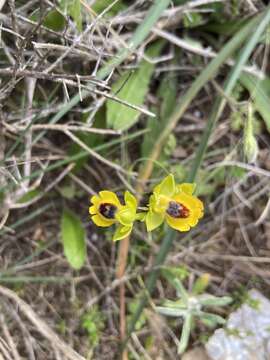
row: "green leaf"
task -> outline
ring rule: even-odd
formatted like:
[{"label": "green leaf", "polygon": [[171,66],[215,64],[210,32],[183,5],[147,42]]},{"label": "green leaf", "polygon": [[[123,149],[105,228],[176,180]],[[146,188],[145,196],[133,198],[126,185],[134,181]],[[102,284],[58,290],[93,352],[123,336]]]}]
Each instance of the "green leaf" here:
[{"label": "green leaf", "polygon": [[74,269],[79,270],[83,265],[85,261],[86,256],[86,252],[85,231],[83,226],[80,220],[74,213],[67,209],[63,211],[61,222],[61,229],[62,241],[64,249],[64,253],[69,263]]},{"label": "green leaf", "polygon": [[214,314],[203,312],[201,312],[200,319],[205,325],[212,328],[217,326],[218,325],[224,325],[226,322],[227,321],[220,316],[215,314]]},{"label": "green leaf", "polygon": [[189,274],[189,272],[187,268],[183,265],[181,266],[167,266],[162,268],[161,271],[162,276],[164,276],[167,280],[169,276],[171,279],[175,279],[176,278],[182,281],[186,279]]},{"label": "green leaf", "polygon": [[97,305],[92,306],[87,312],[83,314],[81,321],[81,326],[87,333],[90,344],[95,348],[98,344],[100,340],[102,333],[103,328],[104,330],[105,324],[105,319],[103,314],[99,309]]},{"label": "green leaf", "polygon": [[66,22],[64,16],[55,9],[53,9],[47,14],[43,22],[43,25],[50,29],[54,30],[55,31],[60,31],[64,29]]},{"label": "green leaf", "polygon": [[249,91],[250,95],[254,102],[254,108],[258,111],[265,122],[268,132],[270,132],[270,78],[268,77],[263,80],[260,80],[256,77],[250,74],[242,73],[240,80],[241,84]]},{"label": "green leaf", "polygon": [[67,14],[73,18],[76,24],[77,28],[81,33],[82,29],[82,19],[81,4],[80,0],[61,0],[60,5],[61,7]]},{"label": "green leaf", "polygon": [[188,345],[189,340],[191,331],[193,318],[191,313],[188,313],[185,318],[181,335],[180,340],[178,347],[178,354],[182,354],[186,349]]},{"label": "green leaf", "polygon": [[204,30],[208,32],[212,32],[216,34],[231,36],[232,35],[236,32],[240,30],[248,21],[248,20],[249,19],[245,18],[243,19],[227,20],[223,22],[212,22],[203,26],[199,27],[202,31]]},{"label": "green leaf", "polygon": [[161,314],[166,316],[175,317],[185,317],[187,315],[188,311],[187,309],[170,308],[159,306],[154,308],[157,310],[156,311]]},{"label": "green leaf", "polygon": [[[92,10],[99,14],[102,12],[112,4],[112,0],[96,0],[92,6],[91,5]],[[106,13],[107,16],[115,16],[117,13],[126,8],[126,5],[123,4],[121,0],[120,0],[112,6]]]},{"label": "green leaf", "polygon": [[185,28],[192,28],[196,27],[200,25],[205,21],[200,13],[193,12],[193,13],[191,12],[189,13],[184,14],[183,19],[183,23]]},{"label": "green leaf", "polygon": [[[131,315],[133,315],[136,310],[138,303],[138,299],[136,298],[128,302],[128,310],[130,314],[127,318],[127,322],[129,322]],[[140,317],[136,325],[136,331],[138,331],[142,329],[142,328],[146,323],[147,318],[144,312],[143,312]]]},{"label": "green leaf", "polygon": [[[115,93],[118,98],[127,102],[133,105],[142,106],[144,102],[145,96],[148,90],[149,83],[154,70],[154,64],[150,63],[144,60],[140,64],[138,69],[136,69],[131,75],[130,71],[125,72],[112,86],[112,93]],[[140,112],[129,107],[112,100],[108,100],[106,104],[107,106],[107,126],[117,130],[127,130],[139,120]],[[161,49],[161,41],[152,45],[146,53],[147,57],[153,57],[158,55]]]},{"label": "green leaf", "polygon": [[232,298],[228,296],[218,297],[208,294],[203,294],[198,298],[201,305],[204,306],[224,306],[228,305],[232,302]]}]

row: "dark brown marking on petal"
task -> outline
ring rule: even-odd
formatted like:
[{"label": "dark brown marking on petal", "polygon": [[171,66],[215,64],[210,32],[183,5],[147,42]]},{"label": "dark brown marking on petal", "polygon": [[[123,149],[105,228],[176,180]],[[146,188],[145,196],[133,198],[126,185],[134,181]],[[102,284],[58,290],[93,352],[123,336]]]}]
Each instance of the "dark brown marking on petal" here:
[{"label": "dark brown marking on petal", "polygon": [[170,201],[168,207],[166,211],[168,215],[174,218],[187,218],[190,214],[190,213],[189,209],[182,204],[178,202],[174,201]]},{"label": "dark brown marking on petal", "polygon": [[108,219],[114,219],[117,208],[115,205],[108,203],[101,203],[99,207],[99,211],[101,215]]}]

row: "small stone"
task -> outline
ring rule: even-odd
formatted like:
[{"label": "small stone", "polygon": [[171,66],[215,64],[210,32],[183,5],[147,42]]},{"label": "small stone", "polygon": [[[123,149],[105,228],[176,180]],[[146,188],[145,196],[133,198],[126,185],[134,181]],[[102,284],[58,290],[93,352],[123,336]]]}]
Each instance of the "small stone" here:
[{"label": "small stone", "polygon": [[225,329],[217,329],[208,341],[206,345],[207,352],[211,360],[269,360],[270,348],[270,301],[257,290],[250,290],[248,293],[249,297],[248,301],[230,315]]},{"label": "small stone", "polygon": [[208,356],[204,348],[202,347],[197,347],[187,352],[182,356],[182,360],[211,360]]}]

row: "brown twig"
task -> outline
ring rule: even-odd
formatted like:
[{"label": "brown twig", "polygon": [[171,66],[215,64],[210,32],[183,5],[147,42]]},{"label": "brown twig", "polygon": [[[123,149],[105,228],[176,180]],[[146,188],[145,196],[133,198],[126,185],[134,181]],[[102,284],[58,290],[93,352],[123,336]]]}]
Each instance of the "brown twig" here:
[{"label": "brown twig", "polygon": [[73,349],[67,344],[63,342],[57,334],[36,314],[28,304],[24,301],[13,291],[7,288],[0,286],[0,294],[14,301],[19,308],[24,314],[32,323],[43,336],[53,344],[53,346],[63,353],[68,359],[73,360],[85,360],[85,358],[80,355]]}]

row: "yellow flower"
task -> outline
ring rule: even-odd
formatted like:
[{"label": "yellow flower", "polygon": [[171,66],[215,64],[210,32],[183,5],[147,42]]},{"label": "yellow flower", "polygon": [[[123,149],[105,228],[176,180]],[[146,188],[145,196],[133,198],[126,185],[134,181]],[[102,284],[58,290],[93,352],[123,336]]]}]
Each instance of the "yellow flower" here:
[{"label": "yellow flower", "polygon": [[173,175],[170,174],[158,185],[154,188],[153,193],[150,198],[149,210],[146,216],[146,223],[147,231],[152,231],[163,223],[164,220],[173,228],[181,232],[190,230],[190,228],[196,226],[199,220],[203,215],[203,209],[204,211],[203,203],[196,197],[192,195],[195,189],[195,184],[185,183],[176,185]]},{"label": "yellow flower", "polygon": [[125,205],[121,204],[116,194],[110,191],[100,191],[98,195],[94,195],[90,200],[92,204],[89,209],[89,212],[92,217],[92,221],[98,226],[104,227],[108,227],[114,224],[118,224],[116,231],[113,238],[114,241],[122,239],[128,236],[132,230],[133,223],[137,218],[139,214],[136,214],[137,206],[137,201],[135,197],[127,190],[124,197],[125,201]]}]

